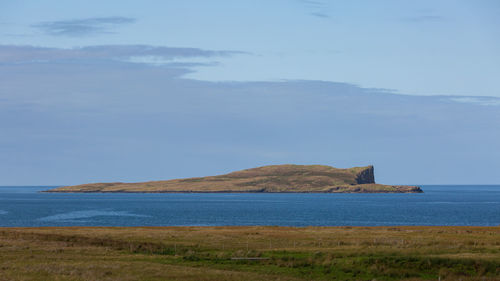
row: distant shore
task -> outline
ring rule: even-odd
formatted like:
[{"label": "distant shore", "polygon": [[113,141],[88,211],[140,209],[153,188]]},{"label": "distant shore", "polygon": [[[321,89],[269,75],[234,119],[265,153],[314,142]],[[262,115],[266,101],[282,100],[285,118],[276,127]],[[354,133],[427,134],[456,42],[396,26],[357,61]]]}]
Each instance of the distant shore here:
[{"label": "distant shore", "polygon": [[190,194],[188,193],[197,194],[208,194],[212,193],[227,194],[235,193],[242,194],[268,193],[275,194],[294,194],[301,193],[305,194],[338,193],[346,194],[363,193],[423,193],[423,190],[419,188],[414,191],[383,191],[369,190],[361,192],[357,191],[347,191],[329,192],[307,191],[275,191],[277,192],[269,191],[131,191],[127,190],[109,191],[88,191],[66,190],[62,191],[58,190],[43,190],[38,192],[49,193],[121,193],[144,194],[158,193],[161,194],[167,193],[178,194]]},{"label": "distant shore", "polygon": [[419,193],[424,192],[417,186],[375,184],[374,166],[357,167],[342,169],[324,165],[300,165],[286,164],[265,166],[238,171],[223,175],[203,177],[131,183],[116,182],[104,183],[93,183],[60,187],[44,191],[49,192],[98,193]]}]

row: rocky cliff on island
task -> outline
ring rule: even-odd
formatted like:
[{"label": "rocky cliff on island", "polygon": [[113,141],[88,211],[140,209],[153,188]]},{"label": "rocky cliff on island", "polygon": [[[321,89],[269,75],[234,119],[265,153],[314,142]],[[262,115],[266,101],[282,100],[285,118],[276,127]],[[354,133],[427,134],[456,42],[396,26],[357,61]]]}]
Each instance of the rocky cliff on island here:
[{"label": "rocky cliff on island", "polygon": [[113,192],[132,193],[187,193],[244,192],[253,193],[257,192],[292,193],[419,193],[423,191],[417,186],[389,185],[377,184],[375,183],[373,166],[359,167],[341,169],[323,165],[272,165],[238,171],[223,175],[170,180],[133,183],[114,182],[110,183],[94,183],[60,187],[45,192],[102,192],[109,193]]}]

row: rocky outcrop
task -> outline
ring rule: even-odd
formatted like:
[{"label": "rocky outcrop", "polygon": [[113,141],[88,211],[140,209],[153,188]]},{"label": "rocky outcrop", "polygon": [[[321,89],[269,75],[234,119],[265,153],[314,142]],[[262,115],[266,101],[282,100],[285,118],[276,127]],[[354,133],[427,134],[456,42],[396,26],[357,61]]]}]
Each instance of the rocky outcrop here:
[{"label": "rocky outcrop", "polygon": [[374,174],[374,167],[371,165],[367,167],[359,172],[356,176],[356,183],[359,184],[371,184],[375,183]]}]

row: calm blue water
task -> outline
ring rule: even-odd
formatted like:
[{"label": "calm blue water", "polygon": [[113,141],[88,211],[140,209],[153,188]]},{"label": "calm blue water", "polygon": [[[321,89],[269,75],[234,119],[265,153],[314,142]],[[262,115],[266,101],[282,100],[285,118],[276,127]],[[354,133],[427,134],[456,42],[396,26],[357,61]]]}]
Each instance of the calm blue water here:
[{"label": "calm blue water", "polygon": [[500,185],[498,186],[423,186],[424,194],[246,194],[64,194],[38,193],[48,187],[0,187],[0,226],[163,226],[196,225],[238,225],[331,226],[349,225],[362,226],[397,225],[480,225],[485,226],[500,225]]}]

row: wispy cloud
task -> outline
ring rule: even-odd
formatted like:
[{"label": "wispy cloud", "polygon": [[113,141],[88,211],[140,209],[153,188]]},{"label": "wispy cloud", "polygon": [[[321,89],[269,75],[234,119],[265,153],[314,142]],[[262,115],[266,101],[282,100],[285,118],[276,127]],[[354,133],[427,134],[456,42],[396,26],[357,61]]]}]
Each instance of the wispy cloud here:
[{"label": "wispy cloud", "polygon": [[463,96],[465,97],[450,97],[449,100],[460,103],[465,103],[481,105],[486,106],[500,106],[500,98],[490,97],[469,97]]},{"label": "wispy cloud", "polygon": [[136,21],[134,18],[124,17],[96,17],[94,18],[78,19],[58,21],[52,21],[42,22],[32,25],[32,27],[36,28],[47,34],[55,36],[86,36],[100,34],[113,33],[112,29],[121,25],[134,23]]},{"label": "wispy cloud", "polygon": [[217,51],[215,50],[207,50],[195,48],[187,48],[141,45],[112,45],[90,46],[78,48],[65,49],[59,48],[50,48],[27,46],[0,45],[0,64],[38,63],[57,62],[65,61],[63,62],[102,61],[122,61],[138,63],[146,63],[146,61],[137,58],[155,58],[158,60],[169,61],[179,58],[194,58],[199,57],[203,58],[228,56],[238,54],[243,54],[243,52],[226,50]]},{"label": "wispy cloud", "polygon": [[313,16],[321,18],[330,18],[330,16],[324,13],[320,12],[312,12],[314,13],[309,13]]},{"label": "wispy cloud", "polygon": [[330,16],[326,11],[326,5],[324,2],[312,0],[301,0],[300,2],[304,5],[309,9],[313,11],[309,13],[309,15],[320,18],[327,19],[325,18],[330,18]]},{"label": "wispy cloud", "polygon": [[324,6],[324,3],[319,1],[309,0],[301,0],[301,2],[307,5],[313,6],[320,7]]}]

